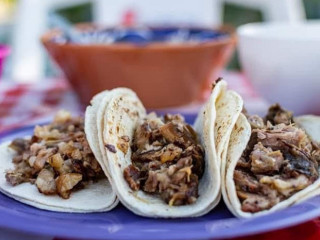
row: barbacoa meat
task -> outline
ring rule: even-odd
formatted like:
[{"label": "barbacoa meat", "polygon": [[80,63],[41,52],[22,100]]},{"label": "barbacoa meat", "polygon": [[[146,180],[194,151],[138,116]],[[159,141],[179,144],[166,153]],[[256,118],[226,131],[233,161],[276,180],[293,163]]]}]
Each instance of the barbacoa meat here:
[{"label": "barbacoa meat", "polygon": [[283,123],[287,125],[293,123],[293,113],[289,111],[285,110],[278,104],[271,105],[266,116],[265,119],[266,123],[268,121],[273,125],[275,125]]},{"label": "barbacoa meat", "polygon": [[61,110],[55,117],[54,121],[48,125],[36,127],[33,135],[30,140],[24,139],[16,139],[8,146],[18,153],[12,160],[16,168],[6,171],[6,178],[7,182],[14,186],[25,182],[29,182],[33,184],[38,188],[39,192],[48,195],[52,195],[57,194],[61,197],[66,199],[70,197],[72,190],[81,188],[91,181],[96,181],[105,177],[88,144],[84,131],[84,122],[83,118],[72,118],[70,113]]},{"label": "barbacoa meat", "polygon": [[278,203],[288,198],[297,192],[312,184],[319,176],[318,170],[320,151],[317,145],[313,143],[303,130],[297,127],[293,122],[292,113],[283,109],[277,104],[271,106],[268,113],[264,119],[256,115],[248,116],[247,117],[252,129],[251,137],[247,146],[240,159],[238,160],[234,174],[234,180],[236,187],[237,194],[241,203],[242,210],[246,212],[257,212],[269,209]]},{"label": "barbacoa meat", "polygon": [[251,164],[251,171],[255,174],[260,174],[264,173],[266,174],[271,173],[278,172],[283,164],[284,160],[283,156],[280,150],[274,151],[269,146],[268,148],[264,147],[262,143],[258,142],[254,147],[254,149],[251,154],[250,156]]},{"label": "barbacoa meat", "polygon": [[124,169],[124,177],[131,189],[135,191],[142,190],[147,193],[159,195],[164,201],[170,205],[184,205],[194,203],[198,197],[198,189],[199,179],[202,177],[204,169],[204,149],[199,145],[196,134],[192,127],[186,124],[182,116],[178,115],[165,115],[163,119],[158,118],[155,114],[149,114],[148,116],[136,130],[134,136],[132,146],[132,164]]}]

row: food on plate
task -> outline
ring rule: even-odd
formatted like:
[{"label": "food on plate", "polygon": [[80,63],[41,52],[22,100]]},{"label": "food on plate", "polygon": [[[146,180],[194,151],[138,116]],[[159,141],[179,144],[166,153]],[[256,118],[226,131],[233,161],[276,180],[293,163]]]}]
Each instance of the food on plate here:
[{"label": "food on plate", "polygon": [[312,115],[301,115],[303,116],[294,117],[294,122],[300,127],[304,129],[309,136],[316,144],[320,144],[320,116]]},{"label": "food on plate", "polygon": [[[222,191],[224,199],[228,207],[236,216],[243,217],[248,217],[265,214],[288,206],[304,199],[316,190],[320,186],[319,177],[320,149],[317,143],[307,134],[305,130],[295,123],[292,112],[283,109],[277,104],[270,106],[267,115],[263,118],[256,115],[240,115],[234,128],[231,135],[224,170],[222,173]],[[315,123],[310,123],[309,127]]]},{"label": "food on plate", "polygon": [[36,185],[40,193],[47,195],[57,194],[64,199],[68,199],[72,191],[85,187],[91,181],[95,181],[105,178],[103,171],[94,156],[85,137],[83,117],[72,118],[70,114],[66,112],[59,112],[52,123],[44,126],[36,126],[34,130],[34,135],[29,139],[18,138],[12,141],[9,147],[18,153],[12,160],[14,164],[14,169],[6,170],[6,178],[7,182],[14,186],[25,182],[29,182]]},{"label": "food on plate", "polygon": [[[142,190],[147,193],[160,195],[161,199],[171,206],[191,204],[197,201],[198,195],[198,185],[204,171],[204,150],[198,141],[197,135],[191,126],[186,123],[181,115],[166,115],[162,118],[157,117],[153,112],[144,118],[134,133],[131,147],[132,153],[131,159],[132,163],[124,169],[124,177],[130,187],[133,191]],[[129,137],[123,136],[124,143],[120,143],[119,148],[123,153],[127,152]],[[127,146],[122,149],[121,146]]]},{"label": "food on plate", "polygon": [[[243,101],[240,95],[235,92],[231,90],[227,90],[227,83],[221,77],[214,82],[213,87],[214,90],[209,99],[208,102],[200,112],[194,124],[197,131],[203,131],[207,134],[210,134],[213,139],[214,137],[214,144],[211,148],[215,149],[218,161],[219,166],[222,167],[222,163],[226,156],[226,150],[232,130],[237,120],[237,119],[243,108]],[[210,116],[206,116],[209,112]]]},{"label": "food on plate", "polygon": [[[112,190],[103,170],[96,159],[88,143],[84,129],[84,119],[81,117],[72,117],[70,113],[65,111],[59,111],[55,117],[52,123],[41,126],[36,126],[32,137],[18,138],[9,143],[5,143],[1,145],[1,151],[2,155],[1,168],[5,173],[0,185],[2,192],[16,199],[34,206],[45,209],[59,211],[81,212],[102,211],[111,209],[116,203],[116,198],[115,194]],[[93,197],[95,198],[89,201]]]},{"label": "food on plate", "polygon": [[[102,98],[99,105],[88,106],[86,115],[97,116],[98,123],[97,131],[99,137],[95,144],[91,138],[92,145],[99,145],[103,164],[110,174],[111,181],[120,201],[129,209],[139,215],[151,217],[192,217],[204,215],[217,205],[220,199],[220,157],[217,157],[215,139],[215,125],[221,125],[215,121],[221,119],[229,119],[218,131],[220,154],[224,156],[220,146],[225,144],[236,120],[235,114],[240,114],[242,107],[242,100],[237,94],[226,90],[227,84],[221,79],[214,84],[210,99],[201,112],[194,127],[188,125],[180,115],[173,115],[167,114],[161,117],[153,113],[147,115],[144,107],[134,92],[128,89],[120,88],[111,90],[109,95]],[[93,109],[101,115],[93,114]],[[226,112],[231,109],[230,113]]]},{"label": "food on plate", "polygon": [[[294,122],[299,126],[305,130],[305,131],[312,140],[315,145],[316,143],[319,147],[320,141],[320,116],[314,115],[301,115],[303,116],[294,117]],[[316,196],[320,195],[320,187],[317,187],[317,189],[307,194],[302,198],[298,201],[301,202],[314,196]]]}]

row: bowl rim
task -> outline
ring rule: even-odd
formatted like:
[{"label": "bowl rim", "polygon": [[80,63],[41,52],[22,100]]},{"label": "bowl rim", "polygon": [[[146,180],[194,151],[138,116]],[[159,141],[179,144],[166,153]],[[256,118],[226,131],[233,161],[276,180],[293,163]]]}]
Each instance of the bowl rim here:
[{"label": "bowl rim", "polygon": [[[42,35],[40,39],[42,43],[46,46],[58,46],[66,48],[79,48],[83,49],[90,48],[101,48],[113,50],[138,50],[136,49],[145,50],[149,50],[182,49],[195,49],[201,47],[215,46],[228,44],[231,43],[235,44],[237,41],[237,35],[235,30],[232,26],[224,25],[217,27],[196,26],[190,25],[192,26],[182,26],[185,27],[190,27],[199,29],[221,31],[227,33],[226,37],[215,39],[213,41],[199,42],[191,43],[185,42],[177,44],[170,44],[163,42],[152,42],[145,45],[139,45],[131,43],[125,43],[105,44],[101,43],[91,44],[86,44],[60,43],[50,40],[55,36],[56,36],[62,33],[57,29],[53,29],[48,31]],[[154,25],[156,26],[146,26],[152,28],[177,27],[181,27],[181,25],[168,25],[160,26]],[[81,23],[74,25],[77,27],[81,27],[91,25],[95,25],[88,23]],[[103,27],[109,27],[111,26],[105,25]]]},{"label": "bowl rim", "polygon": [[249,39],[269,40],[284,41],[297,41],[306,42],[315,41],[319,42],[320,38],[320,35],[315,35],[311,37],[306,37],[303,33],[302,36],[296,35],[296,37],[292,37],[291,34],[286,35],[286,34],[282,35],[276,34],[265,34],[269,31],[277,29],[285,29],[283,28],[289,29],[289,31],[300,28],[320,28],[320,22],[319,18],[314,20],[310,20],[298,22],[259,22],[249,23],[239,26],[236,31],[238,37],[240,41],[244,38]]}]

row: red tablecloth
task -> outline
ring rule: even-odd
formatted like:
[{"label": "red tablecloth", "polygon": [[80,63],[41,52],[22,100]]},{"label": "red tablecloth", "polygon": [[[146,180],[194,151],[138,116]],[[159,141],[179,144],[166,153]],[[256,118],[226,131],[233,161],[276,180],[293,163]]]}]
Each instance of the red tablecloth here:
[{"label": "red tablecloth", "polygon": [[77,115],[81,110],[74,94],[70,89],[69,85],[63,80],[57,79],[47,79],[37,84],[18,84],[7,81],[0,81],[0,132],[3,131],[12,129],[20,126],[32,124],[38,122],[49,120],[57,110],[62,109],[68,110]]},{"label": "red tablecloth", "polygon": [[[48,120],[60,109],[64,109],[76,114],[83,112],[83,107],[80,106],[74,94],[71,90],[67,82],[62,79],[46,79],[36,84],[19,84],[8,81],[0,81],[0,131],[9,130],[20,126]],[[267,103],[254,92],[250,84],[243,75],[235,72],[227,72],[223,74],[228,82],[230,88],[236,90],[244,99],[246,108],[255,113],[260,113],[266,110]],[[199,110],[201,103],[197,102],[192,104],[174,109],[170,109],[170,111],[175,110],[184,113],[195,113]]]},{"label": "red tablecloth", "polygon": [[[17,84],[6,81],[0,81],[0,132],[5,131],[25,125],[33,124],[38,122],[49,121],[56,112],[60,109],[65,109],[70,111],[75,114],[80,114],[84,109],[79,105],[74,93],[71,90],[69,86],[64,80],[54,79],[46,79],[40,83],[34,84]],[[239,239],[271,239],[275,240],[292,239],[290,240],[306,239],[311,240],[320,239],[320,219],[315,220],[293,227],[272,232]],[[255,93],[251,86],[241,74],[228,72],[224,74],[225,78],[228,82],[230,88],[235,90],[242,95],[246,104],[246,108],[251,112],[263,113],[268,105],[266,102]],[[195,112],[199,109],[200,103],[195,103],[188,106],[178,108],[179,111],[186,112]]]}]

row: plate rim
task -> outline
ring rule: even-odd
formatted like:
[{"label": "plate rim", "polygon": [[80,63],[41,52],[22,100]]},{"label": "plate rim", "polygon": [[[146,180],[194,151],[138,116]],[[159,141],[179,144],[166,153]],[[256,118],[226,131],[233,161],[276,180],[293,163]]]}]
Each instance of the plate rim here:
[{"label": "plate rim", "polygon": [[[172,224],[183,228],[178,231],[169,233],[171,239],[216,239],[248,236],[263,233],[297,225],[320,216],[320,203],[319,205],[320,196],[316,196],[308,200],[285,209],[264,216],[247,219],[240,219],[233,217],[225,219],[196,222],[189,221],[182,224],[178,223]],[[34,222],[26,220],[34,218],[37,215],[19,216],[2,205],[0,205],[0,211],[1,215],[0,222],[0,227],[4,228],[37,235],[83,239],[117,239],[121,240],[134,239],[146,240],[151,238],[150,234],[137,231],[132,234],[132,232],[128,233],[128,229],[136,228],[136,224],[132,223],[127,223],[121,227],[121,230],[112,232],[105,231],[96,231],[93,237],[90,232],[95,224],[85,223],[85,228],[80,228],[83,224],[70,222],[64,228],[55,222],[53,225],[44,225],[40,222],[36,222],[36,229],[34,226]],[[248,228],[246,222],[256,221],[262,218],[267,218],[274,216],[280,216],[288,211],[308,205],[309,204],[314,205],[313,209],[294,215],[295,219],[292,221],[292,212],[290,217],[278,218],[272,222],[266,222],[263,224],[255,225],[253,229]],[[214,225],[216,221],[227,222],[233,222],[244,223],[244,228],[234,228],[235,231],[230,231],[226,228],[219,232],[207,229],[203,232],[203,226]],[[11,130],[0,132],[0,143],[10,139],[12,135],[19,134],[32,130],[36,124],[32,124]],[[152,239],[157,240],[167,239],[168,235],[160,233],[152,235]],[[186,235],[181,233],[184,227],[194,230]],[[0,194],[9,200],[16,201],[1,193]],[[83,217],[85,214],[74,213]],[[71,213],[57,213],[62,215]],[[160,221],[168,221],[165,218]],[[66,227],[69,227],[69,231],[66,231]],[[199,227],[200,231],[194,231]],[[45,124],[48,122],[42,122],[41,124]],[[23,203],[17,202],[17,203],[25,205]],[[116,208],[123,207],[123,205]],[[170,224],[166,222],[165,224]]]}]

